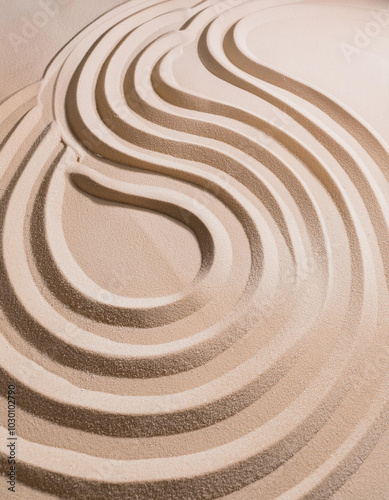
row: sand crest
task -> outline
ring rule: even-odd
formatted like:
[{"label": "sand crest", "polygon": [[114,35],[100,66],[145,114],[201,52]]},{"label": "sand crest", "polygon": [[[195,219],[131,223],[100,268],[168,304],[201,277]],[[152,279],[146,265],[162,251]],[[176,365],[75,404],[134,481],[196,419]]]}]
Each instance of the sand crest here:
[{"label": "sand crest", "polygon": [[[389,281],[389,146],[380,131],[381,119],[372,124],[346,95],[336,95],[333,80],[293,73],[279,55],[263,58],[261,40],[265,28],[286,18],[304,31],[307,18],[336,19],[350,7],[280,0],[227,1],[131,0],[103,15],[76,35],[50,62],[41,81],[18,91],[0,104],[0,221],[2,244],[0,257],[2,329],[0,340],[2,397],[11,381],[17,386],[17,478],[23,495],[84,499],[204,499],[219,498],[292,499],[353,498],[372,490],[382,500],[389,485],[384,472],[378,480],[374,464],[380,449],[381,471],[388,470],[387,430],[389,423],[388,285]],[[7,471],[7,423],[3,416],[0,438],[2,470]],[[347,57],[333,64],[341,76],[347,72]]]}]

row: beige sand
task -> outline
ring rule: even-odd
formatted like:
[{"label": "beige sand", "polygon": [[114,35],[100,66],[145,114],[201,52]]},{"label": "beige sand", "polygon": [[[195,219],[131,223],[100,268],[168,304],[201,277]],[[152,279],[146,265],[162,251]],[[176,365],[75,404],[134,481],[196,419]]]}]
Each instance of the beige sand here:
[{"label": "beige sand", "polygon": [[[118,6],[92,23],[62,7],[65,28],[59,37],[63,48],[48,65],[41,82],[20,74],[2,84],[2,96],[24,87],[0,104],[1,274],[1,397],[12,382],[17,386],[17,494],[9,498],[134,499],[320,499],[389,498],[388,402],[389,152],[386,122],[388,61],[385,5],[359,2],[295,2],[284,0],[131,1]],[[0,454],[3,472],[7,472],[7,414],[1,415]],[[353,38],[356,28],[372,34],[361,50]],[[85,28],[66,45],[64,39],[82,20]]]}]

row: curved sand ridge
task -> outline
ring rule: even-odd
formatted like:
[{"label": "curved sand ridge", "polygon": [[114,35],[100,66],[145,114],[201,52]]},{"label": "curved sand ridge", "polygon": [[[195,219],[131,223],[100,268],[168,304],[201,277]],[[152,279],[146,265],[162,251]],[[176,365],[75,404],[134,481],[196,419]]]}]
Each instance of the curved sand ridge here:
[{"label": "curved sand ridge", "polygon": [[[257,498],[327,498],[342,486],[368,456],[389,423],[388,382],[383,365],[374,381],[362,375],[382,358],[388,317],[388,147],[375,131],[328,94],[260,62],[245,43],[250,32],[265,22],[269,9],[287,2],[253,1],[233,6],[226,2],[134,1],[115,9],[86,28],[51,62],[41,83],[22,90],[1,104],[1,208],[2,248],[1,269],[4,335],[1,339],[3,391],[11,378],[19,389],[18,479],[32,488],[67,498],[219,498],[254,483]],[[93,199],[162,214],[192,230],[198,242],[202,260],[195,279],[175,294],[134,298],[105,288],[88,275],[72,252],[63,226],[68,192]],[[5,431],[2,427],[2,461],[6,461]],[[74,206],[74,232],[77,228],[77,210]]]}]

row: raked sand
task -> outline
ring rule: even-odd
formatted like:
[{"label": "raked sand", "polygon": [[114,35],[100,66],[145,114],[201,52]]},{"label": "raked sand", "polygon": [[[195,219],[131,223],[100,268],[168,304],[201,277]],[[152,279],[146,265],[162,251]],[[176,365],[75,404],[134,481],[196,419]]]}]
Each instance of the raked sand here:
[{"label": "raked sand", "polygon": [[[16,385],[17,473],[16,494],[6,491],[6,498],[127,499],[297,499],[389,499],[389,252],[388,40],[389,10],[380,2],[300,2],[285,0],[131,1],[115,7],[120,2],[64,2],[41,20],[42,27],[24,43],[21,20],[37,24],[41,5],[26,6],[20,0],[7,9],[0,28],[7,43],[1,47],[0,167],[1,397],[10,383]],[[2,470],[8,472],[6,400],[2,399],[0,446]]]}]

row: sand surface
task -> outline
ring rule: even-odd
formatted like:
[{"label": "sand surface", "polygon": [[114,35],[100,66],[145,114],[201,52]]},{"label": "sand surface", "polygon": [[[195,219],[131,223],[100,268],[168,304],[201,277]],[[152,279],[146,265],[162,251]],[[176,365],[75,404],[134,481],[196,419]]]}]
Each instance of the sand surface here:
[{"label": "sand surface", "polygon": [[[0,362],[1,399],[0,456],[5,498],[34,499],[277,499],[389,500],[389,189],[388,79],[389,75],[389,5],[384,2],[257,0],[94,1],[61,1],[48,9],[17,0],[1,19],[0,142],[1,313]],[[7,388],[16,385],[17,493],[7,492],[8,454]]]}]

